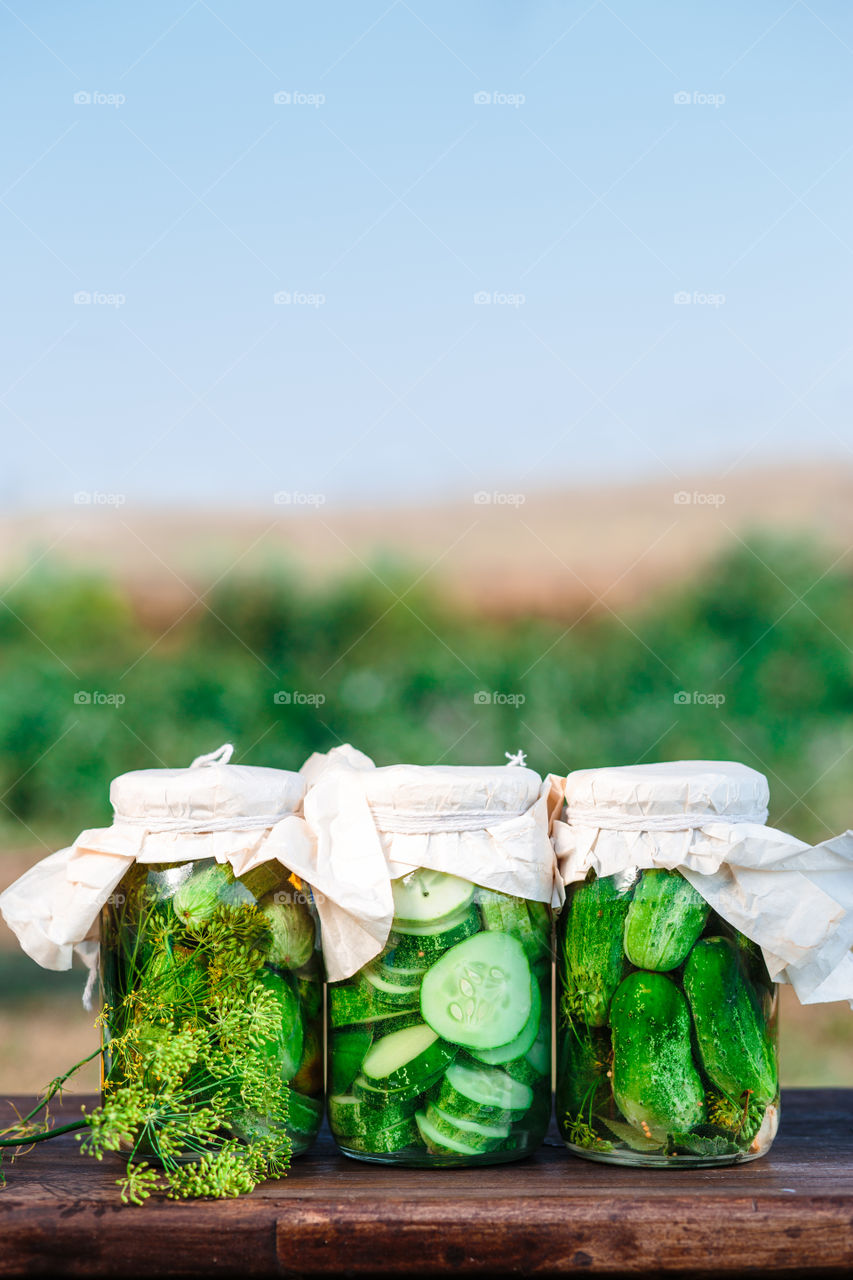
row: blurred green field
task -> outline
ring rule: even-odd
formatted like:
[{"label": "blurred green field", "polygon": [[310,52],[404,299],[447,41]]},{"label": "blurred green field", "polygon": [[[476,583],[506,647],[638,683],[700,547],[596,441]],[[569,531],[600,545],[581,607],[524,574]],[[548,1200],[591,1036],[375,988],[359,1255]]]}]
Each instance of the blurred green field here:
[{"label": "blurred green field", "polygon": [[349,579],[316,590],[287,576],[228,577],[189,613],[155,629],[146,625],[129,594],[117,583],[40,566],[2,596],[0,615],[0,811],[8,843],[69,841],[80,829],[109,821],[108,780],[127,769],[166,764],[175,767],[229,739],[236,744],[235,760],[294,768],[312,751],[350,740],[380,762],[504,762],[504,751],[524,749],[536,770],[564,772],[575,767],[693,757],[737,758],[769,774],[772,794],[771,820],[805,839],[821,839],[847,826],[853,769],[853,602],[850,572],[836,556],[795,542],[757,541],[711,564],[696,581],[618,616],[605,610],[557,622],[525,617],[500,622],[449,610],[440,597],[410,586],[412,575],[380,565],[381,578]]},{"label": "blurred green field", "polygon": [[[80,830],[109,823],[108,781],[125,769],[182,764],[228,740],[236,743],[235,761],[298,768],[308,754],[350,740],[380,763],[503,763],[505,752],[521,749],[539,772],[678,758],[739,759],[769,775],[772,822],[807,840],[821,840],[850,826],[853,760],[853,580],[844,559],[802,542],[755,537],[750,546],[721,557],[692,582],[618,615],[605,609],[558,620],[522,616],[501,622],[449,607],[441,597],[411,586],[412,574],[392,565],[376,565],[376,573],[315,588],[284,574],[227,577],[188,613],[156,628],[120,583],[42,564],[0,598],[0,848],[33,854],[69,843]],[[0,1088],[35,1087],[64,1065],[91,1027],[67,999],[77,980],[41,974],[6,941],[0,948]],[[787,1083],[852,1083],[853,1021],[840,1009],[792,1011],[785,1002],[795,1033],[783,1039],[783,1072]],[[14,859],[0,856],[0,885],[10,881]]]}]

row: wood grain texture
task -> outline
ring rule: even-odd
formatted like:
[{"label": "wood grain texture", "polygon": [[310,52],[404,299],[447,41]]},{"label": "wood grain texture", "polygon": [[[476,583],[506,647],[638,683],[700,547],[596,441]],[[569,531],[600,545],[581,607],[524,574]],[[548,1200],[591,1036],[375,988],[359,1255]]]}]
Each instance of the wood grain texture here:
[{"label": "wood grain texture", "polygon": [[623,1169],[579,1160],[553,1144],[519,1164],[468,1170],[409,1170],[358,1163],[338,1155],[327,1133],[312,1153],[295,1161],[288,1179],[262,1186],[242,1201],[182,1203],[150,1202],[142,1208],[121,1206],[114,1182],[122,1167],[118,1158],[98,1163],[80,1156],[71,1136],[41,1145],[7,1169],[8,1187],[0,1193],[0,1276],[45,1275],[285,1276],[479,1274],[703,1277],[770,1272],[788,1277],[849,1275],[853,1269],[853,1091],[793,1090],[784,1096],[781,1132],[769,1157],[739,1167],[684,1171]]}]

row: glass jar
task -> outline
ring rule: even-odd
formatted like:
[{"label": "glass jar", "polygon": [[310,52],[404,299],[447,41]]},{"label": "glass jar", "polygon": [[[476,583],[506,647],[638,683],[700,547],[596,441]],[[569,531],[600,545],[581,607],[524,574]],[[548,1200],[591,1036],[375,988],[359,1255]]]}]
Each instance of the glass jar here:
[{"label": "glass jar", "polygon": [[[229,864],[210,859],[171,863],[135,863],[121,881],[101,913],[101,969],[104,1003],[104,1101],[115,1085],[139,1079],[139,1046],[144,1044],[148,1072],[178,1073],[179,1091],[189,1109],[215,1102],[226,1116],[223,1139],[282,1138],[282,1152],[303,1153],[316,1136],[323,1115],[323,977],[317,923],[310,892],[280,863],[272,859],[236,878]],[[163,1131],[152,1126],[134,1153],[159,1161],[165,1152],[180,1163],[197,1159],[206,1149],[168,1151]],[[254,1079],[240,1045],[261,1049],[260,1067],[253,1051]],[[222,1057],[210,1049],[225,1050],[234,1069],[223,1076]]]},{"label": "glass jar", "polygon": [[421,1167],[498,1164],[523,1158],[542,1143],[551,1115],[552,934],[550,909],[545,904],[489,890],[450,874],[420,868],[392,882],[395,913],[389,938],[382,952],[349,979],[331,984],[328,990],[329,1124],[342,1152],[362,1160]]},{"label": "glass jar", "polygon": [[663,1167],[729,1164],[755,1159],[768,1151],[778,1127],[779,1101],[776,1026],[777,996],[758,947],[719,916],[677,870],[632,868],[614,875],[597,877],[591,870],[584,882],[571,886],[557,928],[557,1120],[566,1145],[577,1155],[609,1163]]}]

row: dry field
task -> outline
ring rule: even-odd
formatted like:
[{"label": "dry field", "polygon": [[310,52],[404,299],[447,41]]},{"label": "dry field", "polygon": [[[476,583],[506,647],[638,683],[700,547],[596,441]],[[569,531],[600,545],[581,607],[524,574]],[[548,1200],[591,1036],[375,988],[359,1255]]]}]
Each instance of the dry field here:
[{"label": "dry field", "polygon": [[[853,467],[806,464],[720,474],[689,475],[619,486],[568,489],[512,494],[510,484],[478,503],[472,493],[442,504],[351,508],[276,504],[273,497],[252,511],[154,510],[132,506],[74,506],[47,512],[0,517],[0,577],[14,576],[47,551],[51,560],[100,569],[127,583],[153,623],[170,621],[193,604],[195,594],[231,570],[246,571],[285,565],[311,582],[397,563],[454,600],[486,612],[505,615],[527,610],[562,617],[602,600],[604,608],[630,605],[695,573],[709,558],[753,529],[804,534],[841,551],[853,543]],[[517,504],[502,499],[522,497]]]}]

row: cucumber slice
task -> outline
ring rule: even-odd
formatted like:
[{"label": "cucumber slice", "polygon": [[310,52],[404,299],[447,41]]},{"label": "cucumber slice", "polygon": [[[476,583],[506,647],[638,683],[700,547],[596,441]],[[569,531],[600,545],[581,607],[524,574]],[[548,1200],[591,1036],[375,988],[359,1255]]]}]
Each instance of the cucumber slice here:
[{"label": "cucumber slice", "polygon": [[376,974],[387,982],[400,987],[419,987],[427,966],[402,966],[392,963],[388,963],[381,957],[370,966]]},{"label": "cucumber slice", "polygon": [[445,916],[429,921],[407,921],[395,916],[393,922],[393,929],[395,933],[416,937],[423,937],[451,931],[465,922],[469,914],[477,909],[470,907],[464,907]]},{"label": "cucumber slice", "polygon": [[393,964],[405,967],[422,967],[426,969],[449,949],[480,931],[481,921],[476,907],[471,907],[464,913],[451,918],[449,926],[434,930],[426,930],[422,932],[395,930],[390,939],[393,950]]},{"label": "cucumber slice", "polygon": [[417,988],[401,988],[397,993],[381,992],[377,986],[362,975],[356,982],[350,982],[329,986],[329,1021],[332,1029],[373,1022],[378,1019],[383,1020],[400,1015],[413,1014],[415,1021],[422,1021],[418,1009],[419,993]]},{"label": "cucumber slice", "polygon": [[448,1136],[437,1129],[429,1119],[424,1111],[416,1112],[415,1119],[418,1130],[428,1149],[436,1154],[443,1154],[449,1152],[464,1155],[475,1155],[480,1153],[481,1149],[459,1138]]},{"label": "cucumber slice", "polygon": [[424,1019],[442,1038],[471,1049],[485,1049],[507,1044],[520,1035],[529,1018],[532,1004],[532,976],[522,945],[516,938],[504,933],[483,932],[471,937],[451,948],[433,964],[423,981],[421,989],[421,1009]]},{"label": "cucumber slice", "polygon": [[477,896],[478,903],[484,926],[486,930],[500,932],[504,931],[504,924],[503,903],[510,900],[507,895],[496,891],[479,888]]},{"label": "cucumber slice", "polygon": [[510,933],[520,941],[531,964],[551,957],[551,920],[547,905],[490,890],[478,889],[478,902],[486,931]]},{"label": "cucumber slice", "polygon": [[363,987],[358,984],[349,982],[328,987],[329,1015],[331,1029],[372,1021],[377,1015],[376,1007]]},{"label": "cucumber slice", "polygon": [[368,997],[376,1006],[387,1006],[389,1011],[398,1008],[417,1007],[419,1000],[419,993],[417,986],[403,985],[388,980],[377,967],[369,965],[361,971],[362,983]]},{"label": "cucumber slice", "polygon": [[406,1107],[406,1114],[411,1116],[420,1104],[422,1089],[419,1084],[413,1084],[400,1089],[389,1090],[379,1087],[377,1083],[360,1074],[356,1078],[352,1085],[352,1092],[365,1106],[384,1109],[392,1105]]},{"label": "cucumber slice", "polygon": [[415,1120],[410,1118],[403,1120],[397,1124],[364,1136],[348,1135],[340,1140],[342,1146],[361,1154],[372,1155],[391,1154],[415,1146],[422,1146],[419,1128]]},{"label": "cucumber slice", "polygon": [[538,983],[531,981],[531,1008],[527,1023],[517,1037],[508,1044],[480,1050],[470,1049],[471,1057],[490,1065],[504,1064],[516,1059],[523,1058],[532,1047],[538,1034],[542,1009],[541,995]]},{"label": "cucumber slice", "polygon": [[512,1079],[527,1085],[536,1090],[542,1086],[543,1078],[531,1064],[528,1057],[524,1056],[502,1064],[502,1068]]},{"label": "cucumber slice", "polygon": [[422,1023],[422,1018],[418,1007],[400,1012],[385,1011],[382,1016],[371,1024],[375,1040],[394,1031]]},{"label": "cucumber slice", "polygon": [[551,1029],[550,1010],[545,1006],[537,1034],[532,1046],[524,1056],[503,1064],[503,1070],[512,1078],[531,1086],[537,1094],[543,1088],[546,1078],[550,1083],[551,1069]]},{"label": "cucumber slice", "polygon": [[391,883],[396,920],[415,924],[432,924],[441,919],[461,912],[469,906],[474,896],[475,888],[471,882],[449,874],[425,868],[420,868]]},{"label": "cucumber slice", "polygon": [[551,1027],[550,1010],[546,1010],[546,1016],[542,1019],[538,1033],[532,1046],[526,1055],[528,1061],[539,1076],[550,1076],[552,1056],[551,1049]]},{"label": "cucumber slice", "polygon": [[381,1108],[367,1105],[353,1094],[331,1096],[328,1101],[329,1124],[336,1136],[366,1138],[412,1118],[417,1103],[399,1105],[390,1103]]},{"label": "cucumber slice", "polygon": [[390,1091],[417,1086],[417,1092],[423,1092],[432,1085],[452,1061],[458,1051],[456,1047],[444,1043],[430,1027],[423,1023],[390,1034],[375,1042],[366,1055],[362,1064],[362,1075],[375,1087]]},{"label": "cucumber slice", "polygon": [[444,1137],[467,1143],[482,1151],[494,1150],[501,1146],[509,1136],[510,1130],[509,1125],[489,1125],[459,1117],[453,1117],[444,1112],[433,1103],[428,1103],[426,1110],[426,1117],[436,1131]]},{"label": "cucumber slice", "polygon": [[331,1082],[331,1092],[335,1095],[342,1095],[346,1094],[360,1070],[362,1061],[373,1041],[373,1030],[366,1026],[358,1026],[333,1033],[329,1051],[329,1059]]},{"label": "cucumber slice", "polygon": [[436,1100],[440,1109],[449,1115],[477,1121],[481,1123],[504,1124],[518,1119],[533,1104],[534,1092],[530,1086],[515,1080],[498,1068],[454,1063],[447,1069]]}]

